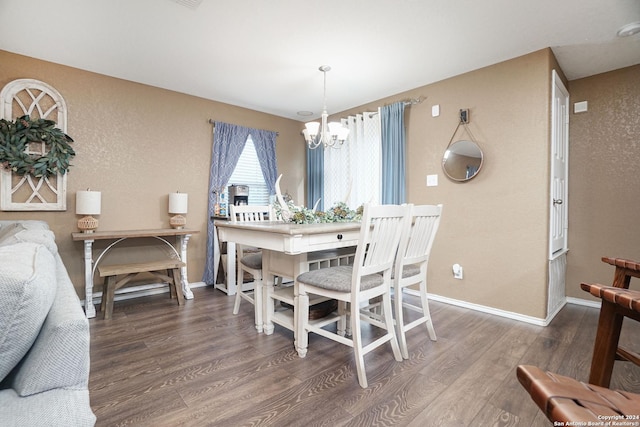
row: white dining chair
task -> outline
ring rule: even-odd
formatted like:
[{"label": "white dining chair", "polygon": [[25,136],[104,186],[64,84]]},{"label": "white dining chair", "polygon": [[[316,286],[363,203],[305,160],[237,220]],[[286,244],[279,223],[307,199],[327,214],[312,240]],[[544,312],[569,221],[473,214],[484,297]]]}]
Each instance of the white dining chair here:
[{"label": "white dining chair", "polygon": [[[296,278],[295,284],[296,348],[300,357],[306,357],[308,344],[308,333],[312,332],[353,348],[359,384],[365,389],[368,385],[364,363],[364,355],[386,343],[390,343],[395,360],[399,362],[403,360],[395,334],[390,293],[392,269],[403,231],[410,220],[411,205],[365,205],[358,244],[353,265],[332,267],[303,273]],[[318,296],[338,300],[339,312],[321,319],[309,320],[309,298]],[[380,316],[360,314],[360,305],[381,296],[383,306]],[[382,329],[384,333],[365,345],[362,340],[361,321]],[[346,319],[348,315],[352,334],[351,338],[345,337]],[[324,328],[336,322],[336,331]]]},{"label": "white dining chair", "polygon": [[[442,210],[442,205],[414,205],[412,209],[412,220],[408,225],[402,237],[395,263],[392,282],[394,306],[394,315],[397,335],[403,358],[408,359],[408,350],[406,338],[406,332],[420,325],[426,325],[430,339],[434,341],[437,339],[429,309],[427,295],[427,271],[432,246],[439,226]],[[418,285],[420,306],[409,303],[405,298],[404,294],[408,287]],[[421,316],[406,323],[403,309],[419,312]]]},{"label": "white dining chair", "polygon": [[[258,332],[263,332],[263,301],[262,294],[263,290],[262,281],[262,252],[257,248],[250,248],[239,244],[235,246],[238,260],[237,265],[237,283],[233,314],[238,314],[242,298],[254,305],[255,327]],[[251,222],[275,220],[275,213],[273,207],[269,205],[231,205],[229,218],[232,223],[239,222]],[[249,273],[253,278],[253,289],[246,289],[244,285],[244,272]]]}]

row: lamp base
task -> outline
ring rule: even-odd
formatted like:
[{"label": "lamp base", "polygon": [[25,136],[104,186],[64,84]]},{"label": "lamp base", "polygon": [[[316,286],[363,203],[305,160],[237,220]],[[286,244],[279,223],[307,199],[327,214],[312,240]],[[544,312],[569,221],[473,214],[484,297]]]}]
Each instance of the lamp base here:
[{"label": "lamp base", "polygon": [[171,217],[169,222],[172,228],[181,229],[186,225],[186,220],[185,216],[181,215],[175,215]]},{"label": "lamp base", "polygon": [[84,233],[93,233],[96,228],[97,230],[98,224],[98,220],[95,218],[91,216],[86,216],[78,220],[77,225],[80,230]]}]

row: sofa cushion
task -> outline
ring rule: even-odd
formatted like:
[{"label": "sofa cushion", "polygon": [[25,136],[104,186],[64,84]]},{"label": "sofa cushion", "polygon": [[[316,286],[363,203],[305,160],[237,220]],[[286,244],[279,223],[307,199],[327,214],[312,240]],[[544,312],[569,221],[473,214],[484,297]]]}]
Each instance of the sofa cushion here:
[{"label": "sofa cushion", "polygon": [[21,362],[19,369],[13,378],[10,385],[21,396],[28,396],[59,388],[72,388],[79,389],[88,387],[89,370],[90,336],[89,322],[85,315],[76,292],[60,257],[56,257],[56,268],[57,290],[53,304],[44,322],[36,341]]},{"label": "sofa cushion", "polygon": [[16,223],[0,229],[0,247],[12,245],[17,243],[30,242],[44,245],[54,256],[58,252],[54,233],[50,230],[32,226],[28,224]]},{"label": "sofa cushion", "polygon": [[32,346],[49,311],[56,293],[55,260],[53,254],[43,246],[33,243],[17,243],[12,245],[0,247],[0,355],[0,380],[4,379],[7,375],[25,355]]},{"label": "sofa cushion", "polygon": [[4,427],[90,427],[95,425],[96,418],[91,410],[89,393],[88,389],[56,389],[26,397],[21,397],[12,389],[0,390],[0,424]]}]

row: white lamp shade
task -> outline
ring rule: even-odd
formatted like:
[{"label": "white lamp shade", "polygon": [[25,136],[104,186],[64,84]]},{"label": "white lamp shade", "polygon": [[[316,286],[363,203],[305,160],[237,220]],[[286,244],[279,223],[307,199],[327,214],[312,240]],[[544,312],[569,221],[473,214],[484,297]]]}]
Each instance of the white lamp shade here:
[{"label": "white lamp shade", "polygon": [[318,134],[320,126],[320,122],[310,122],[305,124],[306,130],[307,131],[309,136],[314,137]]},{"label": "white lamp shade", "polygon": [[328,124],[329,132],[331,136],[337,136],[341,131],[339,130],[343,128],[343,127],[341,123],[335,122],[329,122]]},{"label": "white lamp shade", "polygon": [[349,129],[343,126],[341,126],[338,130],[338,140],[346,140],[349,134]]},{"label": "white lamp shade", "polygon": [[76,194],[76,214],[81,215],[99,215],[101,211],[101,192],[95,191],[85,190],[87,191],[78,191]]},{"label": "white lamp shade", "polygon": [[169,193],[169,213],[176,214],[186,214],[188,211],[188,193]]}]

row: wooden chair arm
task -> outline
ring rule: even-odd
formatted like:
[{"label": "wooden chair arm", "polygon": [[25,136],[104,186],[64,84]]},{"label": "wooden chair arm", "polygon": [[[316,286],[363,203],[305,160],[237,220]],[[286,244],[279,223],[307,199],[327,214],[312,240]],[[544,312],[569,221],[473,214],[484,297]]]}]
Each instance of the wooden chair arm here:
[{"label": "wooden chair arm", "polygon": [[613,287],[628,288],[630,284],[631,277],[640,278],[640,263],[634,261],[618,258],[602,257],[602,261],[616,267],[614,274]]}]

